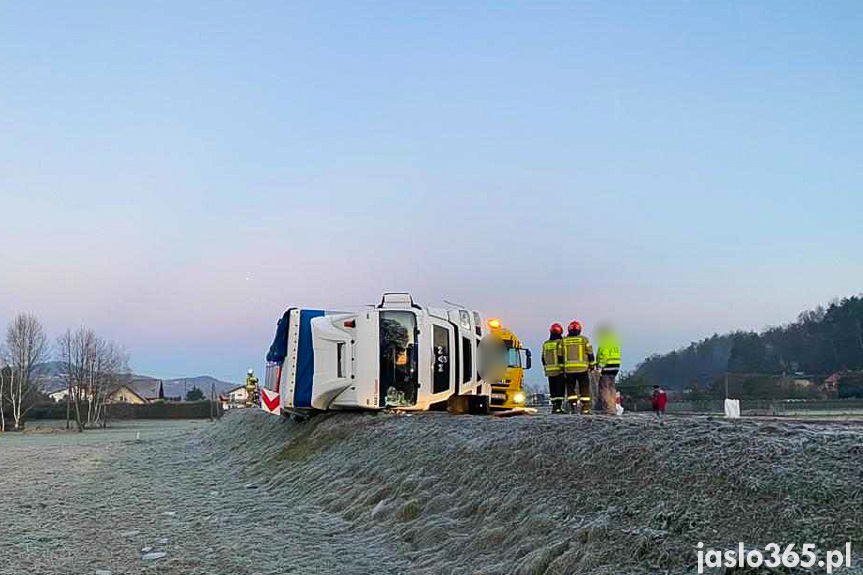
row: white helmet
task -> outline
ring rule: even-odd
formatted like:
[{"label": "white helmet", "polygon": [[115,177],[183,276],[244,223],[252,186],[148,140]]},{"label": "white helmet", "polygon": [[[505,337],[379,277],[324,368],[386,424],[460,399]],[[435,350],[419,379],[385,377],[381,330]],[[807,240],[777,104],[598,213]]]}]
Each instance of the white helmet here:
[{"label": "white helmet", "polygon": [[248,375],[253,375],[254,371],[252,368],[249,368],[247,372]]}]

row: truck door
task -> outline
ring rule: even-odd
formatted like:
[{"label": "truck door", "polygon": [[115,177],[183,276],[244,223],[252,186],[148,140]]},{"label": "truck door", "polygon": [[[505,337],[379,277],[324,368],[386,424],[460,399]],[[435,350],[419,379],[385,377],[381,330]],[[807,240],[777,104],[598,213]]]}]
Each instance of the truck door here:
[{"label": "truck door", "polygon": [[430,403],[434,403],[445,400],[456,391],[456,364],[455,339],[453,326],[447,321],[432,317],[430,320],[432,333],[430,338],[431,348],[431,392]]},{"label": "truck door", "polygon": [[456,348],[454,356],[458,359],[458,366],[456,366],[455,375],[457,379],[456,392],[462,395],[475,393],[478,380],[476,373],[477,368],[476,357],[476,329],[470,311],[454,309],[448,311],[450,321],[458,327],[455,333],[456,340],[455,344]]}]

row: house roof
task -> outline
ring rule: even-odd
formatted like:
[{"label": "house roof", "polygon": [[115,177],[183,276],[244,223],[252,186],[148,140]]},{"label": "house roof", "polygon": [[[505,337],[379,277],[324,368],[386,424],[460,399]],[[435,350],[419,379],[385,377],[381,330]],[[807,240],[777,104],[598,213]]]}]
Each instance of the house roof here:
[{"label": "house roof", "polygon": [[149,400],[155,400],[163,398],[164,394],[162,392],[162,381],[157,379],[151,379],[134,379],[124,385],[144,399]]},{"label": "house roof", "polygon": [[147,399],[139,394],[130,384],[120,384],[114,388],[111,392],[113,394],[123,389],[125,389],[137,396],[143,401],[147,402]]},{"label": "house roof", "polygon": [[244,384],[231,388],[227,393],[229,394],[239,390],[245,390],[246,387],[245,384]]}]

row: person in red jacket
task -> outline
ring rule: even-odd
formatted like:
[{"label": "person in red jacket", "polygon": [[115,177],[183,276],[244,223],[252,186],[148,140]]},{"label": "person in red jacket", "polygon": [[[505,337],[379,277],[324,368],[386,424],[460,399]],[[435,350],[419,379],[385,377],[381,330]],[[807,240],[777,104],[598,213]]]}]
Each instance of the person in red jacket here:
[{"label": "person in red jacket", "polygon": [[654,413],[660,418],[663,416],[667,405],[667,396],[665,391],[661,389],[658,385],[654,385],[652,395],[652,405]]}]

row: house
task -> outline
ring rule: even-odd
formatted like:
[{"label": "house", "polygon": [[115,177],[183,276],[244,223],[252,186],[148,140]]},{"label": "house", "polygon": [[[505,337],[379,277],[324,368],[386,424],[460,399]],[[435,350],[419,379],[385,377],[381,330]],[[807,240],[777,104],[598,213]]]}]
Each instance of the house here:
[{"label": "house", "polygon": [[248,395],[245,385],[244,384],[233,388],[226,393],[219,396],[219,399],[223,409],[229,409],[241,407],[245,407]]},{"label": "house", "polygon": [[[118,403],[141,404],[150,403],[156,401],[164,400],[164,394],[161,380],[151,379],[134,379],[128,382],[119,384],[113,387],[108,393],[106,397],[106,403]],[[68,389],[64,388],[47,394],[54,402],[60,402],[65,401],[68,394]]]},{"label": "house", "polygon": [[842,372],[836,372],[831,375],[825,379],[822,385],[824,390],[830,393],[836,393],[838,388],[838,384],[842,377]]},{"label": "house", "polygon": [[814,387],[815,385],[812,380],[802,377],[797,377],[791,381],[791,387],[798,389],[806,389]]},{"label": "house", "polygon": [[138,378],[118,385],[107,395],[107,403],[117,403],[142,404],[165,400],[162,380],[146,378]]},{"label": "house", "polygon": [[148,400],[143,397],[133,388],[132,384],[124,384],[118,386],[108,394],[107,403],[147,404]]}]

